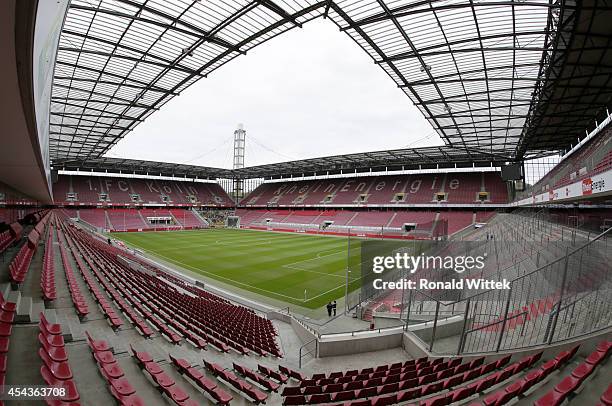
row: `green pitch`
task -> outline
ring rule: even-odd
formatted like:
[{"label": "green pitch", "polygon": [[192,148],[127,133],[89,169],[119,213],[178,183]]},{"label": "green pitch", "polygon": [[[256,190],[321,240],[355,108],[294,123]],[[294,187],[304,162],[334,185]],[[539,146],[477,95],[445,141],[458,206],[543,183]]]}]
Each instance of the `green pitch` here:
[{"label": "green pitch", "polygon": [[[130,245],[148,252],[164,260],[189,270],[234,286],[285,302],[312,309],[318,308],[330,301],[345,295],[348,239],[343,238],[247,230],[215,230],[184,231],[172,232],[117,233],[112,235]],[[358,269],[360,240],[352,239],[351,243],[351,269]],[[351,274],[350,291],[359,287],[359,277],[354,270]]]}]

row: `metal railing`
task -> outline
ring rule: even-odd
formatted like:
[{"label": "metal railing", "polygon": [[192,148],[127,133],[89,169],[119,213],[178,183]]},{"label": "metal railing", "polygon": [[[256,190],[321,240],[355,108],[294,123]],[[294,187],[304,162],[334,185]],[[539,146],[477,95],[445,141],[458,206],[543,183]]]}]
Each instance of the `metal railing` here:
[{"label": "metal railing", "polygon": [[[612,254],[610,238],[612,230],[608,229],[594,238],[586,237],[582,245],[574,248],[579,231],[571,230],[565,254],[551,262],[516,277],[509,282],[511,289],[482,291],[456,301],[441,301],[421,291],[411,291],[406,313],[406,321],[413,315],[415,303],[423,304],[434,312],[433,328],[428,339],[423,341],[430,350],[435,352],[464,354],[501,351],[554,343],[571,339],[612,327]],[[436,328],[444,313],[447,318],[449,306],[453,306],[456,315],[463,315],[463,321],[460,334],[452,337],[436,338]]]},{"label": "metal railing", "polygon": [[[299,352],[299,357],[298,361],[299,365],[299,368],[302,368],[302,361],[304,356],[310,355],[313,357],[317,357],[318,353],[318,337],[316,337],[311,340],[305,343],[300,347]],[[308,349],[309,345],[312,349]],[[307,350],[306,353],[302,351]]]}]

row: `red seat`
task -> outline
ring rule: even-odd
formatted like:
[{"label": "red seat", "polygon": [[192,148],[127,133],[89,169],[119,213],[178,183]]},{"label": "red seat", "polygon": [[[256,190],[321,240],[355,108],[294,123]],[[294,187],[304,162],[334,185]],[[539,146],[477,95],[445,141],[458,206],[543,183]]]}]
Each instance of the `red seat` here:
[{"label": "red seat", "polygon": [[42,347],[39,350],[39,355],[43,362],[55,377],[60,380],[65,380],[72,379],[73,376],[70,367],[67,362],[56,362],[52,360]]},{"label": "red seat", "polygon": [[178,370],[186,370],[191,367],[190,363],[186,360],[181,358],[176,358],[171,355],[170,354],[170,358],[175,365],[180,369]]},{"label": "red seat", "polygon": [[58,362],[67,361],[68,357],[64,346],[53,346],[49,344],[47,340],[43,337],[42,333],[39,332],[38,339],[42,347],[49,356],[53,361]]},{"label": "red seat", "polygon": [[40,324],[44,325],[44,326],[48,333],[55,335],[61,334],[62,333],[61,326],[60,324],[55,324],[48,322],[43,312],[41,312],[40,315]]},{"label": "red seat", "polygon": [[114,390],[119,395],[123,397],[128,396],[135,393],[135,390],[126,378],[122,378],[118,379],[109,381],[111,385],[111,390]]},{"label": "red seat", "polygon": [[612,384],[610,384],[607,389],[602,395],[600,399],[603,405],[608,406],[612,406]]},{"label": "red seat", "polygon": [[230,402],[233,398],[229,393],[222,389],[217,387],[218,388],[214,388],[214,390],[210,392],[210,395],[220,404],[225,405],[230,403]]},{"label": "red seat", "polygon": [[386,406],[393,405],[397,403],[397,394],[387,394],[387,395],[375,397],[371,399],[372,406]]},{"label": "red seat", "polygon": [[306,400],[305,396],[301,395],[291,395],[293,396],[288,396],[284,398],[283,403],[283,405],[290,406],[303,405],[307,403]]},{"label": "red seat", "polygon": [[420,403],[421,406],[444,406],[448,405],[450,401],[450,397],[448,393],[446,394],[440,395],[426,400]]},{"label": "red seat", "polygon": [[111,363],[112,363],[116,362],[115,358],[112,352],[110,351],[99,351],[93,353],[94,358],[98,364]]},{"label": "red seat", "polygon": [[329,393],[324,393],[326,394],[320,393],[322,394],[314,394],[310,396],[308,400],[308,404],[312,404],[327,403],[331,402],[331,397]]},{"label": "red seat", "polygon": [[347,401],[355,399],[355,392],[353,391],[343,391],[341,392],[337,392],[333,394],[332,394],[331,398],[333,402],[342,401]]},{"label": "red seat", "polygon": [[97,352],[100,351],[107,351],[111,349],[109,344],[104,340],[95,340],[90,336],[89,332],[86,331],[88,342],[90,346],[93,350]]},{"label": "red seat", "polygon": [[189,399],[189,395],[181,388],[177,385],[172,385],[171,387],[167,387],[165,391],[172,400],[177,403],[181,403],[187,401],[185,400]]},{"label": "red seat", "polygon": [[155,362],[148,362],[144,364],[144,368],[149,374],[154,375],[164,372],[160,365]]},{"label": "red seat", "polygon": [[58,380],[45,365],[42,365],[40,371],[42,377],[46,384],[53,387],[65,388],[65,395],[61,399],[62,402],[75,402],[79,400],[80,396],[76,387],[76,386],[72,380]]},{"label": "red seat", "polygon": [[153,360],[152,356],[146,352],[141,352],[135,351],[133,347],[131,347],[134,355],[138,362],[143,365],[148,362],[152,362]]},{"label": "red seat", "polygon": [[0,336],[8,337],[9,336],[12,334],[12,324],[3,322],[0,321]]},{"label": "red seat", "polygon": [[118,364],[117,361],[113,363],[104,363],[100,365],[101,372],[106,379],[110,381],[111,380],[120,378],[124,376],[124,372]]},{"label": "red seat", "polygon": [[553,389],[548,392],[543,396],[534,402],[534,406],[557,406],[561,404],[567,396],[558,392]]},{"label": "red seat", "polygon": [[169,376],[166,373],[162,372],[151,376],[153,379],[160,387],[165,388],[169,387],[175,384],[175,381]]},{"label": "red seat", "polygon": [[475,393],[475,387],[471,386],[467,386],[469,387],[464,387],[454,390],[456,391],[451,392],[452,396],[451,399],[451,403],[458,402],[471,396]]}]

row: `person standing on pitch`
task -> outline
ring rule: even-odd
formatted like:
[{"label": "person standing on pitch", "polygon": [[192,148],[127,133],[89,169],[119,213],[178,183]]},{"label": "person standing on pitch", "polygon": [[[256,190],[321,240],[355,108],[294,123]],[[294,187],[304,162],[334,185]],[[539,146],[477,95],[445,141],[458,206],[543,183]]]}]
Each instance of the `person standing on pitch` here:
[{"label": "person standing on pitch", "polygon": [[333,306],[331,302],[328,302],[328,304],[326,306],[329,318],[330,316],[331,318],[332,312],[332,308]]},{"label": "person standing on pitch", "polygon": [[335,300],[334,299],[332,306],[333,312],[333,316],[336,316],[337,308],[337,304]]}]

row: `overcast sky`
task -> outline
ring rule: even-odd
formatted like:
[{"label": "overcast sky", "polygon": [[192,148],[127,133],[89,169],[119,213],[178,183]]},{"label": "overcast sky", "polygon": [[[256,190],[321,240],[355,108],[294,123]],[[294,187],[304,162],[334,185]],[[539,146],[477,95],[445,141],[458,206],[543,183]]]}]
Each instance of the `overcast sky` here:
[{"label": "overcast sky", "polygon": [[347,36],[328,20],[319,19],[277,37],[232,61],[198,82],[152,115],[109,152],[108,156],[183,163],[230,168],[232,163],[233,130],[242,122],[247,132],[246,166],[321,156],[417,146],[442,145],[440,139],[410,100],[378,66]]}]

